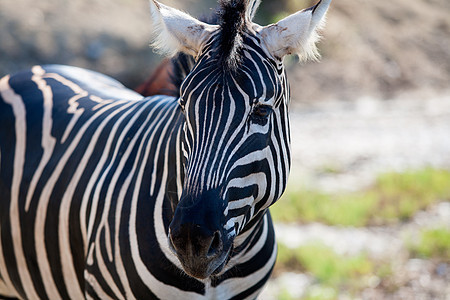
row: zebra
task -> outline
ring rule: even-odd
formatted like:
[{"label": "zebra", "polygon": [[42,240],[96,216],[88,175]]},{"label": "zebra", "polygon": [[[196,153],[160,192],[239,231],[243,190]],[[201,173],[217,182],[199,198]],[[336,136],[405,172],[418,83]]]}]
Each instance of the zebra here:
[{"label": "zebra", "polygon": [[268,207],[279,199],[285,188],[290,166],[289,89],[283,62],[285,55],[296,54],[303,59],[316,58],[318,34],[331,0],[323,0],[274,24],[262,27],[252,21],[260,0],[220,0],[215,24],[200,21],[169,6],[150,0],[150,10],[155,33],[153,44],[158,50],[169,55],[181,52],[193,58],[194,65],[179,87],[179,97],[160,95],[145,98],[105,75],[79,68],[59,65],[35,66],[29,70],[3,77],[0,83],[0,297],[30,299],[256,299],[271,274],[276,259],[277,249],[273,226]]}]

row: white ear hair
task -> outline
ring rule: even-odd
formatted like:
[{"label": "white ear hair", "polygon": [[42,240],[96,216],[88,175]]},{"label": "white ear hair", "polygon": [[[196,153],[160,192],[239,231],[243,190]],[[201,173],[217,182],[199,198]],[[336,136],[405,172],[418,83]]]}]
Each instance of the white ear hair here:
[{"label": "white ear hair", "polygon": [[154,33],[152,45],[157,51],[166,55],[171,56],[180,51],[195,56],[198,54],[204,44],[218,28],[218,26],[205,23],[198,20],[185,13],[162,4],[154,0],[150,0],[150,8],[153,24],[153,33]]},{"label": "white ear hair", "polygon": [[275,24],[269,25],[262,28],[260,32],[269,50],[273,56],[282,59],[285,55],[292,54],[297,54],[301,60],[316,59],[320,56],[317,49],[316,44],[320,37],[318,32],[325,22],[325,15],[331,0],[321,0],[318,4],[308,9],[303,10],[289,16]]}]

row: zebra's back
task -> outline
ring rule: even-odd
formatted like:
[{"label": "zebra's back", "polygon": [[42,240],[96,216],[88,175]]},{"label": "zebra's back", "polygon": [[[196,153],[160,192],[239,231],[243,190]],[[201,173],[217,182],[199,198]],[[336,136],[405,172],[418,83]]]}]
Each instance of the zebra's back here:
[{"label": "zebra's back", "polygon": [[[84,296],[85,280],[92,273],[115,269],[115,256],[121,255],[116,246],[124,240],[128,240],[129,232],[119,232],[120,221],[126,224],[132,200],[146,198],[148,210],[153,211],[157,192],[167,187],[159,185],[162,178],[151,175],[162,172],[156,168],[168,155],[169,139],[178,121],[175,97],[159,97],[145,98],[125,88],[113,79],[91,71],[65,66],[37,66],[30,70],[0,80],[0,96],[0,198],[0,295],[19,295],[24,298],[78,298]],[[118,281],[117,287],[124,295],[126,287],[119,281],[117,271],[103,280]],[[148,181],[140,182],[136,179],[139,172],[149,172]],[[103,257],[103,250],[111,261],[97,262],[96,257]],[[104,283],[95,281],[92,285]],[[146,218],[152,220],[152,214]]]}]

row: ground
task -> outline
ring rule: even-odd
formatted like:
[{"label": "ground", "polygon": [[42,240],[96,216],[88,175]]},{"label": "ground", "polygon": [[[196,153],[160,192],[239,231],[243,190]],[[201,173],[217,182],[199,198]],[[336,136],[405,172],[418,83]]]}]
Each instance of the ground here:
[{"label": "ground", "polygon": [[[401,174],[410,170],[432,169],[450,169],[450,94],[430,99],[414,98],[385,101],[368,98],[349,103],[336,101],[296,105],[291,113],[293,162],[292,172],[286,197],[291,201],[297,201],[289,190],[315,190],[331,194],[351,194],[371,186],[380,174],[387,172],[397,172]],[[366,262],[374,265],[362,277],[349,274],[349,283],[341,278],[337,284],[322,276],[302,255],[297,266],[299,270],[286,269],[281,259],[278,266],[282,271],[277,271],[260,299],[449,299],[450,261],[450,172],[442,185],[447,187],[441,199],[434,199],[432,204],[414,212],[410,218],[401,221],[396,213],[388,224],[359,226],[357,221],[330,218],[327,222],[307,221],[301,218],[290,222],[276,222],[276,232],[279,243],[293,251],[299,247],[310,247],[316,243],[335,252],[340,257],[363,257]],[[447,243],[444,257],[416,257],[411,249],[411,239],[419,241],[421,234],[437,228],[445,233]],[[285,207],[287,200],[282,198],[275,204],[282,214],[291,211],[293,207]],[[389,275],[380,275],[380,266],[388,265]],[[331,262],[329,266],[329,274],[335,272]],[[313,259],[326,260],[318,254]],[[341,225],[346,222],[356,224],[352,226]],[[421,182],[412,182],[411,187],[417,186]],[[382,214],[374,210],[373,215]],[[286,265],[294,263],[291,259]]]}]

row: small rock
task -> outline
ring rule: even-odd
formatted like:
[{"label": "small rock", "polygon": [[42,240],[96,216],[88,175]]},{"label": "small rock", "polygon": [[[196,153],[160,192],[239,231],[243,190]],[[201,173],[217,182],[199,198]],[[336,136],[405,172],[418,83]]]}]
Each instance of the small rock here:
[{"label": "small rock", "polygon": [[440,263],[436,268],[436,274],[439,276],[446,276],[448,274],[449,270],[448,265],[445,263]]}]

